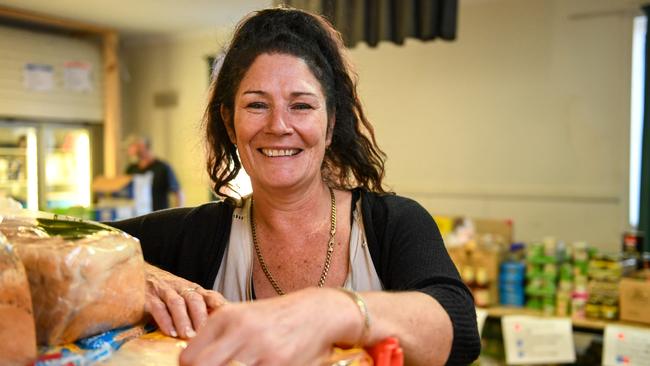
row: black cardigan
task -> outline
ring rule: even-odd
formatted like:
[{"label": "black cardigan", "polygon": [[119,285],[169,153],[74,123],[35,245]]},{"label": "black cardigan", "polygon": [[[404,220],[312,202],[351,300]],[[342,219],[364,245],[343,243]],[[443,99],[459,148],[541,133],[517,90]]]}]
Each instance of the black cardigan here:
[{"label": "black cardigan", "polygon": [[[448,314],[453,325],[453,345],[447,365],[468,364],[477,358],[480,351],[480,344],[472,295],[460,279],[458,273],[447,252],[435,222],[425,209],[413,200],[395,195],[381,195],[357,189],[353,191],[353,210],[357,199],[361,197],[363,223],[370,253],[377,272],[385,289],[395,291],[415,290],[428,294],[437,300]],[[159,211],[132,219],[116,222],[110,224],[140,239],[145,260],[150,263],[209,289],[213,287],[229,238],[234,206],[226,201],[208,203],[194,208],[182,208]]]}]

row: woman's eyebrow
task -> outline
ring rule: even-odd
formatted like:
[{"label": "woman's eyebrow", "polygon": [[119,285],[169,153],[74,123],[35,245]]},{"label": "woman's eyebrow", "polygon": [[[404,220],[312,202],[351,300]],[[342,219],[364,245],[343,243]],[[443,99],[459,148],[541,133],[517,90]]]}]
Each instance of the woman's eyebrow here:
[{"label": "woman's eyebrow", "polygon": [[306,96],[316,97],[318,96],[314,93],[308,92],[292,92],[290,95],[293,97]]},{"label": "woman's eyebrow", "polygon": [[[308,96],[317,98],[318,97],[315,93],[303,91],[296,91],[290,93],[291,97],[293,97]],[[251,94],[260,95],[264,95],[262,96],[268,95],[268,93],[264,91],[260,90],[247,90],[242,93],[242,95]]]},{"label": "woman's eyebrow", "polygon": [[248,90],[246,91],[245,91],[241,94],[257,94],[266,95],[267,93],[261,90]]}]

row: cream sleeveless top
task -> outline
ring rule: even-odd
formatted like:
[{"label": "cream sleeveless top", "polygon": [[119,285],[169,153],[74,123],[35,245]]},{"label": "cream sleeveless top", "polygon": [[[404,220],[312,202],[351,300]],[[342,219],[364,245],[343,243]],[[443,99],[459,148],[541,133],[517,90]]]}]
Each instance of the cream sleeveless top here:
[{"label": "cream sleeveless top", "polygon": [[[244,204],[234,209],[229,240],[217,275],[212,289],[219,292],[229,301],[235,302],[252,300],[252,275],[253,261],[257,260],[254,249],[250,225],[250,196],[242,198]],[[350,236],[348,274],[343,287],[355,291],[378,291],[384,289],[375,269],[368,247],[361,213],[361,202],[359,198],[353,211],[353,217]]]}]

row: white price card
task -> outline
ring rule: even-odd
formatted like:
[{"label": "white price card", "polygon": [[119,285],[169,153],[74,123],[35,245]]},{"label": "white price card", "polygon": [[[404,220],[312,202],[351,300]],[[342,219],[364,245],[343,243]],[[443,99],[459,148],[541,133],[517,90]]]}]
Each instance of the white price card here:
[{"label": "white price card", "polygon": [[528,364],[571,363],[575,362],[576,356],[572,330],[572,324],[570,318],[546,318],[527,316],[514,315],[502,317],[502,330],[506,355],[506,363],[515,365]]},{"label": "white price card", "polygon": [[480,308],[476,308],[477,319],[477,323],[479,335],[483,334],[482,333],[482,330],[484,326],[486,319],[488,315],[488,311],[486,309]]},{"label": "white price card", "polygon": [[612,366],[621,365],[629,366],[646,365],[650,364],[650,329],[640,327],[616,325],[607,325],[604,334],[604,340],[602,365]]}]

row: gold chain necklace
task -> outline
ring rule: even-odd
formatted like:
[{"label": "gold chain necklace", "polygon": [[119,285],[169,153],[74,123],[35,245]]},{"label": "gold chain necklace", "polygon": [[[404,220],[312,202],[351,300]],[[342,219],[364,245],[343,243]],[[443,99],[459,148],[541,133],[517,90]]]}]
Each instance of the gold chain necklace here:
[{"label": "gold chain necklace", "polygon": [[[331,222],[330,231],[330,235],[327,247],[327,253],[323,269],[318,283],[318,287],[323,287],[330,268],[332,255],[334,250],[334,241],[336,230],[336,201],[333,189],[328,187],[331,199],[331,211],[330,216]],[[284,295],[285,293],[272,275],[266,264],[261,252],[257,239],[256,230],[256,226],[253,213],[253,200],[251,197],[251,204],[250,213],[251,217],[250,221],[254,247],[256,252],[257,258],[266,277],[271,284],[278,295]]]}]

